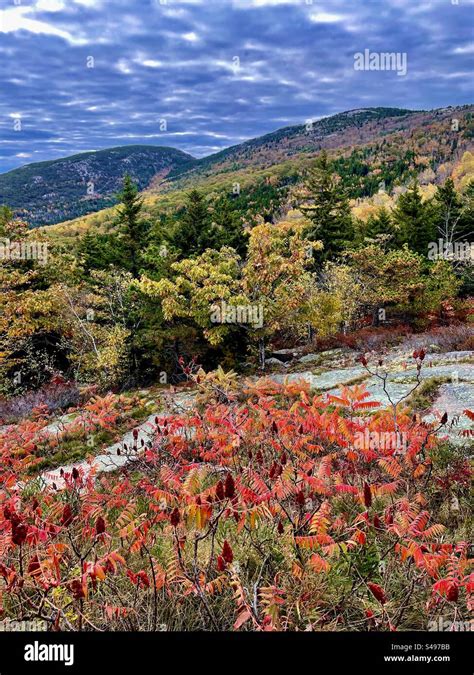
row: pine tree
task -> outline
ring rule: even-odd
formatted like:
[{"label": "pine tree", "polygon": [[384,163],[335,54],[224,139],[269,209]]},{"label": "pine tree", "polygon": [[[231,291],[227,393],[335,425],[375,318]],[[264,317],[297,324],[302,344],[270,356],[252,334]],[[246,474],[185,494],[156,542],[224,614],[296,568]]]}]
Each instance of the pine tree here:
[{"label": "pine tree", "polygon": [[436,236],[436,229],[434,221],[432,204],[429,202],[423,202],[418,183],[416,179],[407,191],[400,195],[396,207],[393,211],[393,218],[394,222],[398,227],[399,239],[398,244],[407,243],[412,250],[422,255],[427,255],[428,251],[429,243],[434,241]]},{"label": "pine tree", "polygon": [[311,241],[322,240],[324,247],[321,256],[323,260],[334,258],[344,250],[354,237],[354,229],[348,200],[328,158],[327,153],[323,151],[310,171],[307,178],[306,186],[314,203],[302,209],[311,220],[313,225],[306,232],[307,239]]},{"label": "pine tree", "polygon": [[132,181],[130,176],[126,175],[123,180],[123,187],[122,191],[118,196],[121,202],[118,211],[118,216],[116,222],[121,238],[122,246],[125,256],[124,265],[132,274],[135,278],[139,276],[141,260],[141,253],[146,247],[148,236],[148,225],[141,216],[141,212],[143,207],[143,199],[139,197],[137,187]]}]

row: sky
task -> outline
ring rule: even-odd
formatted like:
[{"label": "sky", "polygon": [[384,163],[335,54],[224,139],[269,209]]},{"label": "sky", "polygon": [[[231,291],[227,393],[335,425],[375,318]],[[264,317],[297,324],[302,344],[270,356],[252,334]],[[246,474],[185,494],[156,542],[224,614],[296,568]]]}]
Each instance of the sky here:
[{"label": "sky", "polygon": [[[347,110],[378,105],[424,109],[472,103],[474,52],[474,0],[0,0],[0,173],[21,165],[119,145],[144,144],[172,146],[200,157],[285,126],[299,124]],[[397,53],[399,67],[381,70],[380,53]],[[355,64],[364,55],[363,67]]]}]

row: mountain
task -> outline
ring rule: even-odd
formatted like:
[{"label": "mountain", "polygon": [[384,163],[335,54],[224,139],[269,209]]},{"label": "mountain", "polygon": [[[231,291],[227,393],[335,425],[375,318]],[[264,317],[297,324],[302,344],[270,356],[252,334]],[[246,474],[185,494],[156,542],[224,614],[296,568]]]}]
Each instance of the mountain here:
[{"label": "mountain", "polygon": [[[351,110],[301,125],[289,126],[199,159],[175,149],[155,146],[127,146],[76,155],[72,157],[29,165],[0,175],[0,202],[12,207],[32,225],[49,225],[91,214],[114,204],[124,174],[128,172],[145,192],[150,215],[156,217],[156,208],[182,205],[182,191],[197,186],[207,193],[233,190],[233,186],[239,184],[239,209],[244,213],[263,206],[267,215],[277,208],[286,186],[299,181],[303,170],[324,147],[334,156],[350,198],[366,198],[376,193],[382,180],[388,190],[397,185],[403,185],[416,173],[429,182],[442,182],[467,149],[471,149],[474,136],[474,105],[465,105],[425,111],[380,107]],[[110,211],[102,211],[105,220],[109,222]]]},{"label": "mountain", "polygon": [[189,167],[195,160],[188,154],[174,148],[144,145],[132,145],[82,153],[70,157],[30,164],[0,175],[0,204],[8,204],[19,216],[24,218],[32,225],[49,224],[80,216],[110,206],[116,202],[115,196],[121,187],[123,174],[130,174],[141,190],[148,186],[153,180],[162,179],[173,169]]},{"label": "mountain", "polygon": [[[348,111],[315,121],[309,120],[303,125],[289,126],[225,149],[197,161],[184,173],[199,174],[214,173],[227,170],[231,165],[234,170],[250,166],[263,166],[283,161],[299,153],[319,151],[323,148],[335,148],[350,144],[354,145],[371,138],[409,127],[408,119],[417,117],[420,113],[406,109],[377,107]],[[182,175],[183,171],[177,170],[169,173],[170,180]]]},{"label": "mountain", "polygon": [[[471,140],[474,136],[474,105],[464,106],[443,108],[430,111],[413,111],[406,109],[380,107],[351,110],[302,125],[290,126],[226,149],[197,161],[183,170],[179,169],[170,172],[166,182],[177,182],[189,177],[195,178],[240,170],[250,166],[264,168],[303,155],[313,155],[323,149],[344,152],[377,143],[376,151],[380,159],[386,157],[389,161],[397,154],[401,146],[405,149],[410,146],[419,153],[425,140],[437,146],[447,144],[457,146],[459,142]],[[434,161],[449,159],[450,152],[433,153]],[[460,129],[453,129],[453,122],[456,118]]]}]

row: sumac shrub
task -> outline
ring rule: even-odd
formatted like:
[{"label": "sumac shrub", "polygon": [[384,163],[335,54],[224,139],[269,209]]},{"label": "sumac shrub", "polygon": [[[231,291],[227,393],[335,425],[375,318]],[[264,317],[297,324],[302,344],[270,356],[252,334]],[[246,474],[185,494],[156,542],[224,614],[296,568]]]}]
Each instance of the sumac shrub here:
[{"label": "sumac shrub", "polygon": [[421,629],[438,616],[466,620],[472,605],[474,581],[468,543],[435,519],[427,487],[449,481],[451,499],[458,479],[465,490],[466,468],[446,474],[446,467],[433,464],[431,456],[437,447],[438,422],[429,425],[403,411],[382,410],[362,386],[341,389],[340,395],[311,395],[304,384],[280,385],[263,380],[247,386],[239,400],[216,402],[184,414],[156,416],[153,442],[139,452],[119,471],[98,475],[82,466],[66,473],[54,484],[42,485],[23,475],[29,454],[35,453],[24,426],[21,442],[4,437],[0,467],[0,612],[17,620],[26,615],[45,619],[52,629],[75,630],[179,630],[386,630]]}]

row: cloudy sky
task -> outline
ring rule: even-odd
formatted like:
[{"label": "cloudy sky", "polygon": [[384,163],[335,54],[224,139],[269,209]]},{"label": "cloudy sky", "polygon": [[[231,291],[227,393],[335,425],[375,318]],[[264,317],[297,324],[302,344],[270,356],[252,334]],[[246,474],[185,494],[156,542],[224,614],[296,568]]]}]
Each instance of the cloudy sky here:
[{"label": "cloudy sky", "polygon": [[[87,150],[136,143],[174,146],[199,157],[287,125],[355,108],[384,105],[423,109],[473,102],[474,0],[0,0],[0,173],[26,163],[61,157]],[[354,55],[367,49],[371,52],[406,52],[407,72],[403,77],[395,71],[354,70]]]}]

